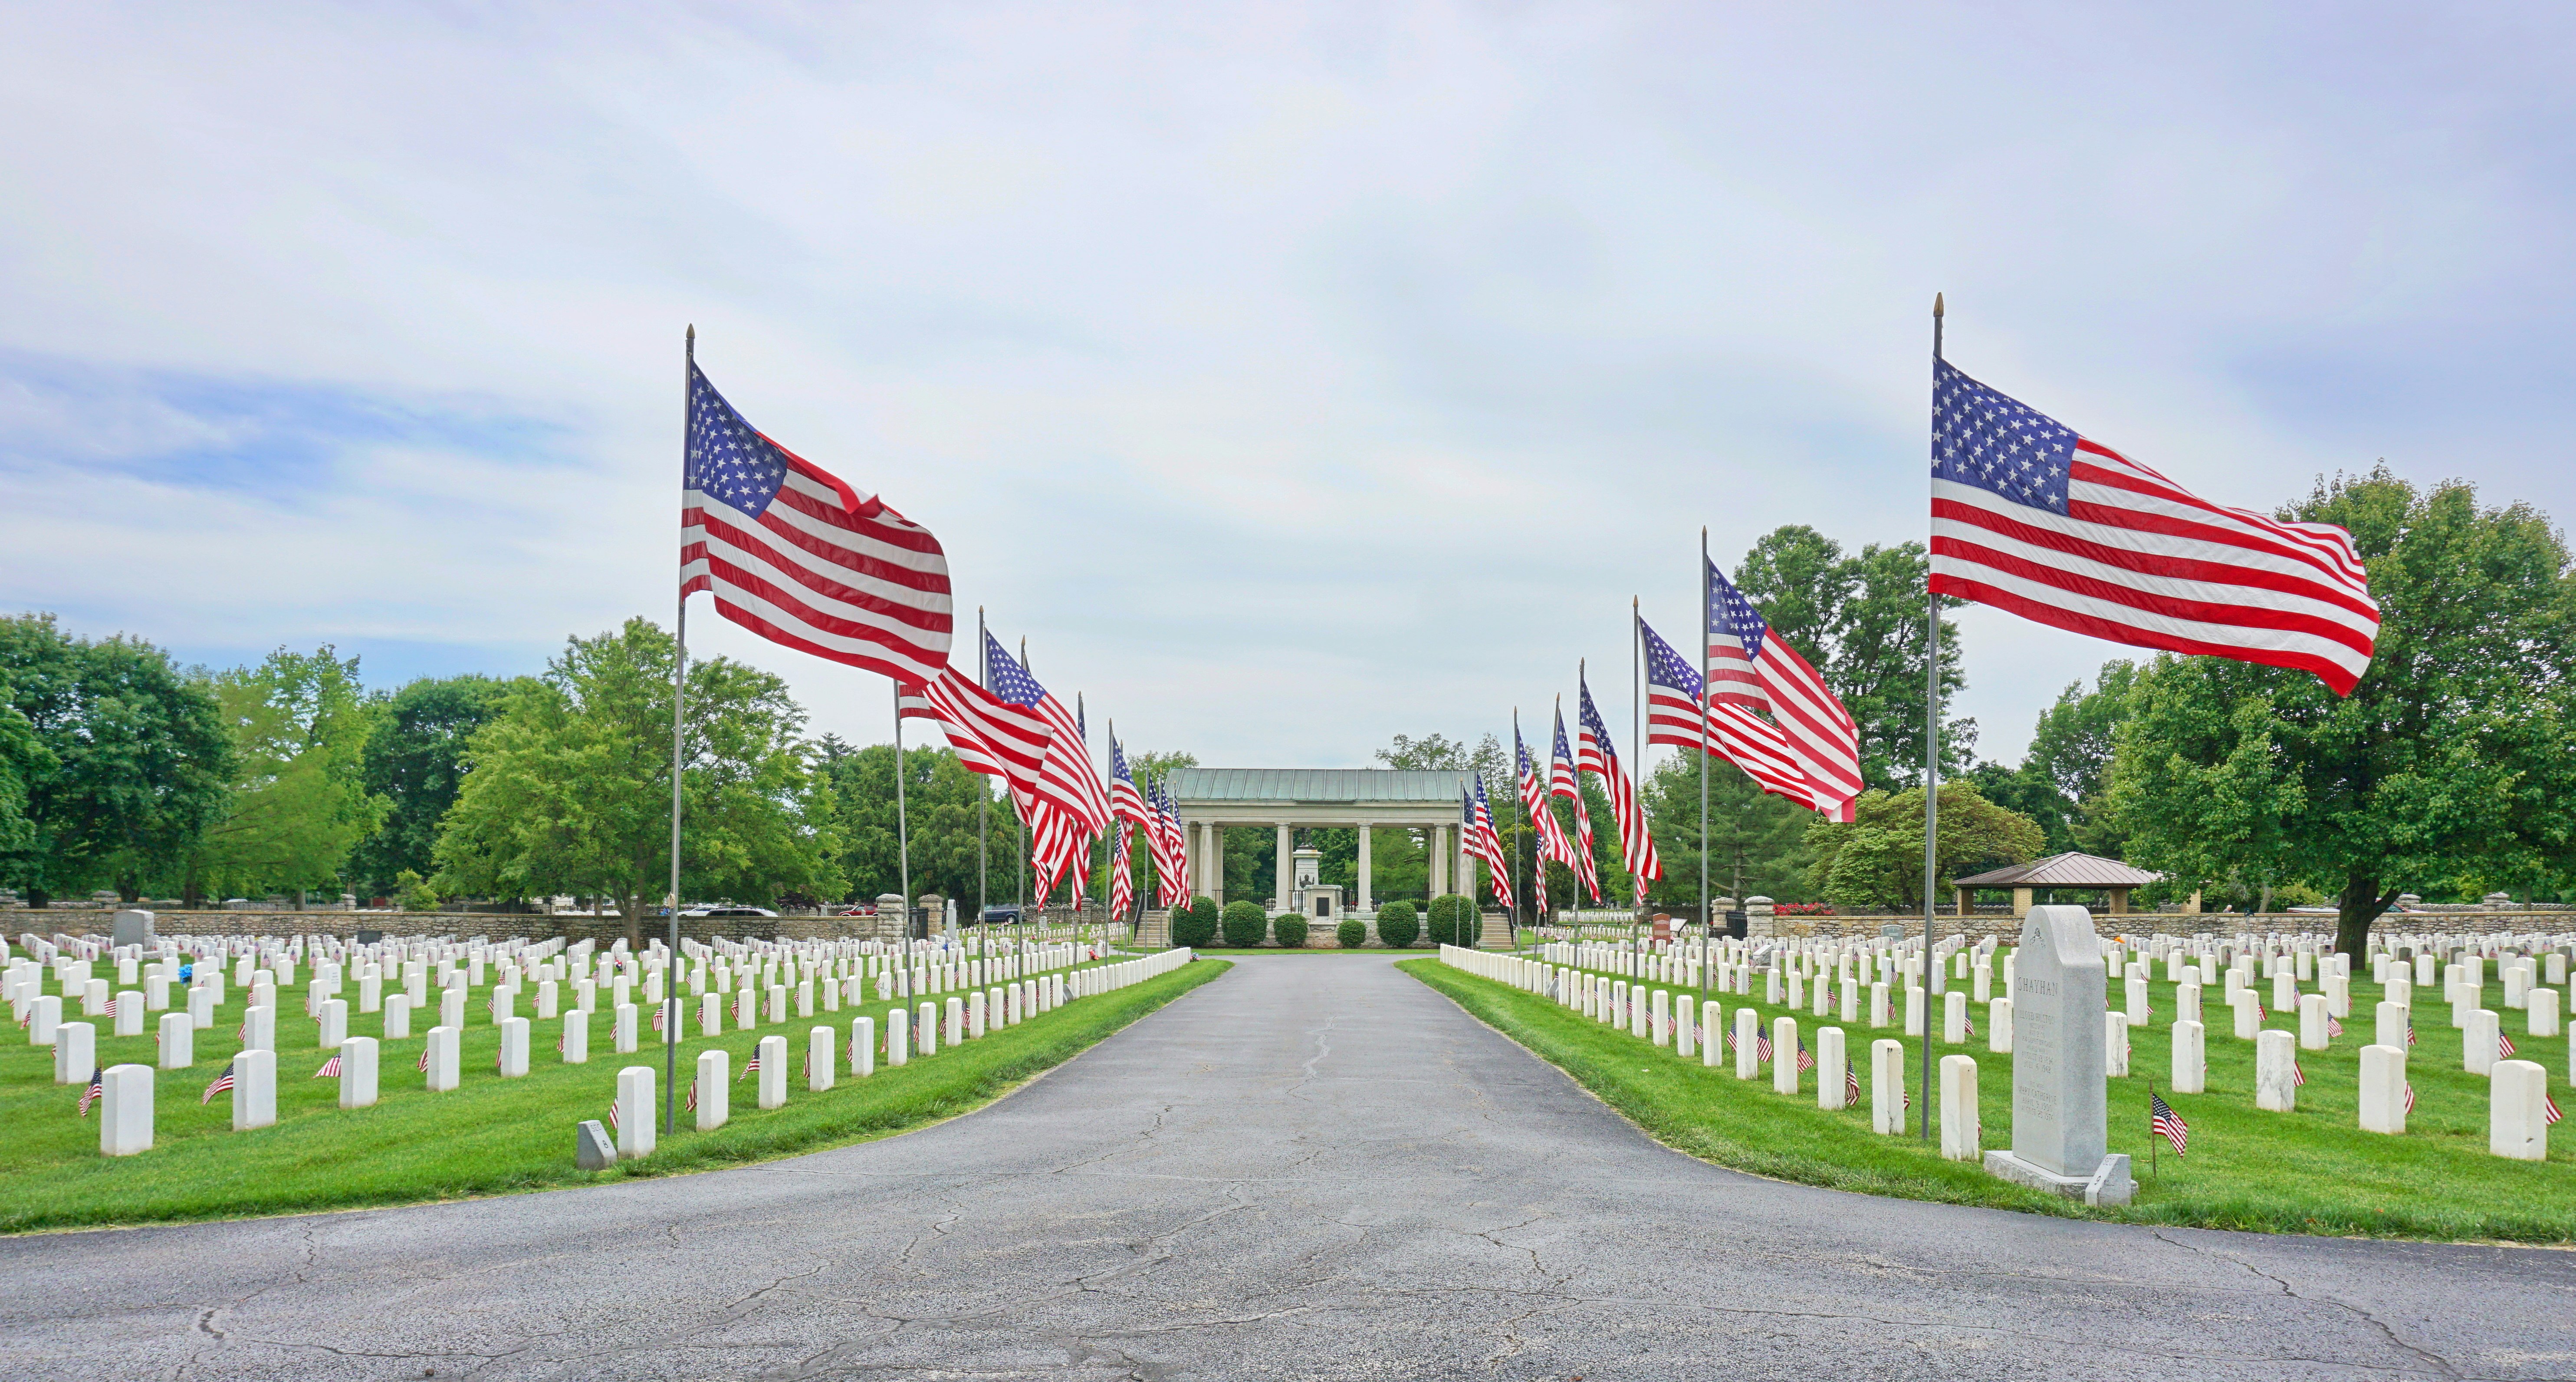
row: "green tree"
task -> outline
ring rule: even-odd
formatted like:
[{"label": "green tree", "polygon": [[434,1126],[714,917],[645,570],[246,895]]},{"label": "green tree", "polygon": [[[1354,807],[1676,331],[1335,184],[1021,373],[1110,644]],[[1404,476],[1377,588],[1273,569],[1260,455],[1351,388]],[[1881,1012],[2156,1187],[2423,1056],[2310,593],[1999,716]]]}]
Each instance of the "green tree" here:
[{"label": "green tree", "polygon": [[[1893,793],[1872,789],[1854,802],[1854,821],[1843,824],[1815,817],[1808,829],[1810,884],[1839,908],[1856,911],[1920,909],[1924,848],[1924,791],[1918,786]],[[2035,858],[2046,837],[2035,821],[1987,801],[1972,782],[1942,783],[1935,873],[1937,886],[1945,890],[1953,877]]]},{"label": "green tree", "polygon": [[28,815],[31,788],[54,770],[55,760],[25,715],[15,706],[8,682],[0,678],[0,861],[34,846],[37,828]]},{"label": "green tree", "polygon": [[[1813,664],[1844,703],[1857,725],[1863,778],[1871,786],[1889,788],[1920,783],[1924,759],[1925,648],[1929,560],[1924,544],[1870,545],[1854,556],[1810,527],[1788,524],[1758,539],[1732,574],[1736,586],[1763,612],[1767,624]],[[1976,722],[1965,717],[1943,721],[1943,775],[1962,772],[1973,757]],[[1959,638],[1952,622],[1942,624],[1941,680],[1945,705],[1964,684]],[[1964,603],[1945,598],[1945,608]]]},{"label": "green tree", "polygon": [[2576,761],[2566,751],[2576,673],[2576,584],[2563,538],[2529,505],[2481,509],[2471,486],[2454,480],[2422,491],[2380,467],[2367,476],[2321,480],[2307,500],[2281,516],[2345,527],[2366,562],[2381,621],[2373,662],[2350,696],[2338,698],[2311,674],[2210,658],[2160,657],[2137,672],[2111,773],[2110,810],[2129,837],[2129,861],[2188,879],[2310,879],[2336,894],[2339,949],[2358,957],[2376,920],[2409,886],[2474,867],[2501,878],[2565,872],[2576,832]]},{"label": "green tree", "polygon": [[507,680],[474,674],[414,680],[381,701],[383,712],[365,746],[359,777],[366,791],[389,803],[383,824],[353,850],[347,871],[353,884],[372,896],[395,891],[404,870],[425,877],[436,869],[434,852],[440,821],[459,794],[470,736],[488,720],[512,686]]},{"label": "green tree", "polygon": [[[614,633],[570,641],[541,678],[513,687],[494,716],[472,738],[464,784],[442,827],[436,850],[443,892],[525,897],[564,892],[605,897],[625,916],[629,944],[640,944],[642,910],[669,886],[673,641],[667,632],[638,617]],[[768,902],[789,891],[825,897],[841,893],[840,840],[831,791],[809,765],[810,745],[800,737],[806,718],[779,677],[727,659],[713,658],[691,665],[686,699],[682,894]]]},{"label": "green tree", "polygon": [[226,805],[233,751],[212,689],[183,675],[152,645],[120,636],[96,642],[62,634],[49,613],[0,620],[0,677],[35,743],[15,751],[11,770],[23,780],[25,828],[0,859],[0,873],[39,907],[56,895],[111,881],[128,901],[137,898],[145,877],[170,868]]},{"label": "green tree", "polygon": [[[1711,897],[1733,894],[1740,869],[1742,896],[1768,896],[1780,901],[1805,901],[1813,896],[1806,879],[1808,861],[1807,828],[1815,813],[1804,806],[1765,792],[1729,760],[1713,754],[1709,756],[1709,876]],[[1700,775],[1694,751],[1686,750],[1649,773],[1643,795],[1664,876],[1649,887],[1650,904],[1695,914],[1700,895]]]},{"label": "green tree", "polygon": [[362,777],[364,754],[383,709],[365,697],[357,679],[358,659],[339,659],[328,645],[309,655],[278,648],[259,665],[220,672],[211,682],[233,741],[235,774],[225,811],[201,833],[180,867],[183,894],[192,900],[207,893],[287,891],[338,890],[341,867],[357,843],[377,831],[390,805],[385,797],[368,791]]},{"label": "green tree", "polygon": [[[959,901],[962,916],[978,905],[977,800],[986,800],[994,779],[968,771],[952,750],[906,746],[904,808],[912,897],[935,891]],[[854,901],[871,901],[883,894],[901,892],[894,776],[894,752],[891,743],[858,749],[827,736],[819,747],[820,769],[832,792],[843,845],[838,864]],[[1009,850],[992,851],[988,840],[987,862],[1010,860]]]}]

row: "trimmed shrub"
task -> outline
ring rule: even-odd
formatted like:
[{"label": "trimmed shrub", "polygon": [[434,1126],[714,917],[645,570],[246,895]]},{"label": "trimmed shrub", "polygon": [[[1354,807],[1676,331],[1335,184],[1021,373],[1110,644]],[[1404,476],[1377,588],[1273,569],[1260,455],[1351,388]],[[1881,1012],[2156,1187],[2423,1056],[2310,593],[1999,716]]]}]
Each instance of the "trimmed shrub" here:
[{"label": "trimmed shrub", "polygon": [[1296,913],[1283,913],[1272,920],[1272,932],[1277,944],[1283,948],[1304,948],[1308,937],[1309,924],[1305,917]]},{"label": "trimmed shrub", "polygon": [[1453,907],[1457,939],[1452,943],[1471,948],[1481,943],[1483,918],[1474,898],[1468,895],[1453,894],[1446,897]]},{"label": "trimmed shrub", "polygon": [[1246,899],[1225,904],[1221,916],[1221,926],[1226,945],[1235,948],[1256,948],[1264,942],[1270,920],[1261,905]]},{"label": "trimmed shrub", "polygon": [[1196,897],[1184,907],[1174,909],[1170,921],[1171,941],[1174,946],[1197,949],[1209,946],[1216,937],[1219,927],[1219,908],[1212,898]]},{"label": "trimmed shrub", "polygon": [[1411,902],[1402,900],[1385,903],[1377,912],[1377,929],[1381,942],[1391,948],[1405,948],[1410,946],[1417,937],[1418,927],[1415,910]]},{"label": "trimmed shrub", "polygon": [[1444,895],[1430,899],[1424,914],[1424,935],[1427,944],[1435,947],[1445,944],[1461,944],[1457,932],[1457,898],[1453,895]]},{"label": "trimmed shrub", "polygon": [[1347,949],[1361,948],[1365,945],[1367,932],[1366,923],[1357,919],[1346,917],[1337,924],[1336,939],[1340,948]]}]

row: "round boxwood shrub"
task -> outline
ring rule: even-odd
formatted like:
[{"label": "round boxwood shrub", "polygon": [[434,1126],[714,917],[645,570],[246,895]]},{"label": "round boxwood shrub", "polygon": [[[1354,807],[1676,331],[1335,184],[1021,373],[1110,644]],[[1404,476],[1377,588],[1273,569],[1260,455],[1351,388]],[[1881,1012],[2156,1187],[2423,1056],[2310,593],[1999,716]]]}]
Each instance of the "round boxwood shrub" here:
[{"label": "round boxwood shrub", "polygon": [[1483,919],[1475,899],[1469,895],[1452,894],[1443,899],[1452,904],[1456,937],[1454,944],[1472,948],[1481,942]]},{"label": "round boxwood shrub", "polygon": [[1213,943],[1219,928],[1219,908],[1212,898],[1196,897],[1184,907],[1174,909],[1170,919],[1171,943],[1176,947],[1204,948]]},{"label": "round boxwood shrub", "polygon": [[1221,925],[1226,945],[1235,948],[1253,948],[1262,945],[1270,919],[1260,904],[1246,900],[1239,900],[1225,905],[1221,915]]},{"label": "round boxwood shrub", "polygon": [[1336,939],[1340,948],[1347,949],[1362,948],[1366,941],[1367,930],[1365,922],[1347,916],[1338,923],[1336,930]]},{"label": "round boxwood shrub", "polygon": [[1465,944],[1458,935],[1458,898],[1452,894],[1431,898],[1426,907],[1424,915],[1424,931],[1426,942],[1434,947],[1444,944]]},{"label": "round boxwood shrub", "polygon": [[1272,920],[1272,934],[1278,945],[1284,948],[1303,948],[1307,940],[1310,924],[1302,915],[1295,913],[1283,913]]},{"label": "round boxwood shrub", "polygon": [[1377,914],[1377,929],[1381,942],[1391,948],[1407,948],[1417,938],[1418,926],[1415,910],[1411,901],[1397,900],[1382,905]]}]

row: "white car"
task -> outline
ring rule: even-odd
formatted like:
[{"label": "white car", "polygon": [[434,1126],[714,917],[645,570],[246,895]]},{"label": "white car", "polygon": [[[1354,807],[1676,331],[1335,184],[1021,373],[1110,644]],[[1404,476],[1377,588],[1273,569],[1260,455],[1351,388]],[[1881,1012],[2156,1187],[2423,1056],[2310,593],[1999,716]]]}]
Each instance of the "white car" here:
[{"label": "white car", "polygon": [[680,916],[694,918],[719,917],[742,917],[775,918],[778,913],[764,908],[741,906],[701,906],[683,909]]}]

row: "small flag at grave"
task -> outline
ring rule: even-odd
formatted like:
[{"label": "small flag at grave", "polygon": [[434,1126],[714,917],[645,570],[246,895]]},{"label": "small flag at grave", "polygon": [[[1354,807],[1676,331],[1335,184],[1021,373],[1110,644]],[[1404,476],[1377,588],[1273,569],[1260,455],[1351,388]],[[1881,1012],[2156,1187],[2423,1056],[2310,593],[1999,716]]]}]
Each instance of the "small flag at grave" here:
[{"label": "small flag at grave", "polygon": [[1963,1016],[1965,1037],[1972,1039],[1979,1035],[1972,1016]]},{"label": "small flag at grave", "polygon": [[2294,1054],[2293,1066],[2294,1086],[2303,1086],[2306,1082],[2303,1065]]},{"label": "small flag at grave", "polygon": [[1774,1051],[1769,1036],[1764,1032],[1757,1031],[1757,1044],[1756,1053],[1758,1062],[1771,1062],[1774,1058]]},{"label": "small flag at grave", "polygon": [[1855,1069],[1847,1066],[1846,1073],[1846,1103],[1856,1105],[1861,1097],[1861,1089]]},{"label": "small flag at grave", "polygon": [[103,1095],[103,1073],[94,1067],[93,1076],[79,1099],[78,1108],[79,1116],[85,1120],[93,1103]]},{"label": "small flag at grave", "polygon": [[2544,1126],[2557,1124],[2563,1118],[2563,1114],[2554,1101],[2554,1097],[2544,1094]]},{"label": "small flag at grave", "polygon": [[689,1087],[684,1108],[689,1111],[695,1111],[698,1106],[698,1084],[693,1080]]},{"label": "small flag at grave", "polygon": [[2407,1024],[2405,1041],[2407,1047],[2412,1048],[2417,1044],[2417,1036],[2410,1018]]},{"label": "small flag at grave", "polygon": [[2404,1085],[2404,1107],[2406,1112],[2411,1115],[2416,1105],[2416,1096],[2410,1081]]},{"label": "small flag at grave", "polygon": [[425,1045],[420,1055],[416,1067],[417,1071],[424,1072],[428,1070],[430,1062],[430,1054]]},{"label": "small flag at grave", "polygon": [[235,1077],[233,1064],[228,1062],[227,1066],[206,1088],[200,1100],[202,1106],[210,1102],[216,1095],[235,1088]]},{"label": "small flag at grave", "polygon": [[244,1019],[237,1028],[236,1041],[247,1041],[248,1020],[246,1015]]},{"label": "small flag at grave", "polygon": [[757,1073],[760,1067],[760,1059],[755,1055],[747,1060],[738,1079],[747,1078]]},{"label": "small flag at grave", "polygon": [[2150,1128],[2151,1135],[2164,1137],[2172,1146],[2178,1157],[2186,1154],[2189,1131],[2186,1123],[2159,1095],[2151,1091]]},{"label": "small flag at grave", "polygon": [[2329,1013],[2327,1020],[2328,1035],[2330,1039],[2340,1037],[2344,1032],[2343,1024],[2336,1018]]},{"label": "small flag at grave", "polygon": [[2512,1058],[2516,1053],[2516,1048],[2509,1035],[2499,1030],[2499,1058]]},{"label": "small flag at grave", "polygon": [[607,1110],[607,1124],[612,1133],[619,1131],[620,1109],[619,1102],[613,1099]]},{"label": "small flag at grave", "polygon": [[1805,1046],[1802,1035],[1797,1039],[1796,1062],[1796,1069],[1802,1073],[1812,1070],[1816,1063]]},{"label": "small flag at grave", "polygon": [[342,1072],[340,1055],[335,1052],[316,1072],[312,1078],[338,1078]]},{"label": "small flag at grave", "polygon": [[812,1073],[811,1068],[811,1052],[810,1047],[804,1055],[801,1064],[801,1072],[800,1077],[810,1082]]}]

